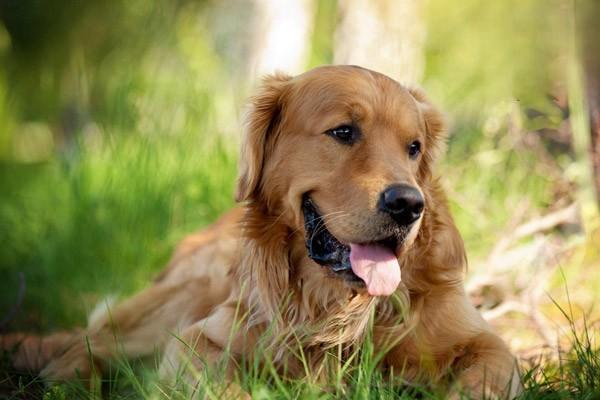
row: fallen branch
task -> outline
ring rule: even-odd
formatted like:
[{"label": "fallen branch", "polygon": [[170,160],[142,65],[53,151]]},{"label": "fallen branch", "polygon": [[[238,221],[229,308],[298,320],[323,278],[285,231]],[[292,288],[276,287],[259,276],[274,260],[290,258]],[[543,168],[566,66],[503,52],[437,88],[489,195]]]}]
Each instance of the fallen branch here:
[{"label": "fallen branch", "polygon": [[526,223],[522,224],[511,230],[511,233],[500,239],[494,248],[490,253],[488,260],[494,260],[502,257],[503,253],[513,244],[519,240],[539,233],[548,231],[562,225],[573,224],[580,224],[579,213],[579,207],[575,202],[568,206],[539,218],[534,219]]},{"label": "fallen branch", "polygon": [[[510,233],[500,240],[483,265],[475,270],[483,272],[474,276],[467,284],[467,292],[475,302],[482,306],[482,316],[489,321],[494,321],[513,311],[526,316],[533,330],[546,346],[554,346],[556,339],[556,332],[551,321],[539,309],[544,300],[545,290],[563,256],[565,241],[560,237],[547,234],[558,226],[580,223],[579,210],[575,203],[566,207],[515,227]],[[532,236],[533,241],[518,245],[519,241]]]},{"label": "fallen branch", "polygon": [[518,227],[514,232],[511,239],[514,241],[542,232],[550,230],[562,225],[571,224],[579,224],[579,210],[577,204],[573,203],[567,207],[551,213],[543,217],[531,221]]}]

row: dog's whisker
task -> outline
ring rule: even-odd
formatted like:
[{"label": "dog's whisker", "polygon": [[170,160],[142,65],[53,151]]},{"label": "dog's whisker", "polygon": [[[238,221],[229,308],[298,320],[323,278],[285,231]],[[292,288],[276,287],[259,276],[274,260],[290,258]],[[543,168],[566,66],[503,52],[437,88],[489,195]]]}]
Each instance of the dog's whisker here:
[{"label": "dog's whisker", "polygon": [[[317,234],[321,233],[328,230],[326,225],[324,220],[323,223],[318,226],[313,235],[313,236]],[[335,221],[339,220],[348,216],[350,214],[343,214],[345,215],[340,215],[330,219],[326,222],[329,222],[330,224]]]},{"label": "dog's whisker", "polygon": [[[337,211],[333,211],[318,217],[314,218],[313,221],[317,221],[317,223],[321,221],[325,218],[335,214],[345,213],[345,211],[341,210]],[[302,226],[293,230],[290,234],[290,236],[296,233],[297,233],[303,229],[303,226]]]},{"label": "dog's whisker", "polygon": [[[317,235],[325,231],[327,231],[327,227],[323,218],[320,220],[324,222],[320,224],[319,224],[315,230],[312,234],[310,240],[312,241],[316,235]],[[341,215],[337,215],[333,218],[330,218],[328,222],[331,223],[334,221],[339,220],[348,216],[350,215],[346,213],[345,213]]]}]

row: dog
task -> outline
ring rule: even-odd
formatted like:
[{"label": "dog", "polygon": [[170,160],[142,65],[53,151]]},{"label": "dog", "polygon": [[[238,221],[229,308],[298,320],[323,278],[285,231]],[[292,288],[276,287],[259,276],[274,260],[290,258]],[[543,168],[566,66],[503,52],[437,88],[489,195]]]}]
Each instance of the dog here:
[{"label": "dog", "polygon": [[[254,360],[265,356],[258,348],[269,349],[269,362],[289,377],[301,377],[308,370],[327,379],[321,367],[331,349],[340,349],[341,362],[368,340],[381,355],[380,368],[409,382],[446,386],[453,397],[465,392],[474,397],[514,397],[522,390],[514,356],[471,304],[462,285],[467,261],[463,242],[451,216],[444,192],[433,169],[445,142],[444,118],[419,89],[407,88],[382,74],[355,66],[322,66],[295,77],[279,73],[266,77],[249,105],[240,160],[236,199],[240,204],[211,226],[182,240],[167,266],[150,287],[105,312],[95,313],[86,328],[39,337],[25,334],[4,335],[3,348],[15,348],[14,363],[17,368],[38,370],[48,380],[66,380],[100,371],[119,353],[133,359],[164,350],[159,373],[167,378],[182,368],[199,370],[226,357],[228,376],[233,375],[241,360]],[[291,349],[296,345],[302,350],[303,361]]]}]

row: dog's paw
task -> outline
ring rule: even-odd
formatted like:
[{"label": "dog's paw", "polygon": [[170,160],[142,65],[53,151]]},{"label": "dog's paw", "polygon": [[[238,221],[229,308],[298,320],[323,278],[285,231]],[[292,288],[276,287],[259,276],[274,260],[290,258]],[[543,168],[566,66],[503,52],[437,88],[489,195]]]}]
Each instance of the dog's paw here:
[{"label": "dog's paw", "polygon": [[18,333],[13,333],[0,336],[0,349],[8,354],[15,369],[22,371],[38,372],[45,368],[53,359],[65,349],[72,340],[74,334],[66,332],[59,332],[54,334],[46,336],[41,336]]},{"label": "dog's paw", "polygon": [[66,381],[74,379],[79,379],[88,380],[94,375],[99,374],[99,370],[88,350],[83,346],[73,346],[61,355],[50,361],[40,373],[40,376],[50,383]]}]

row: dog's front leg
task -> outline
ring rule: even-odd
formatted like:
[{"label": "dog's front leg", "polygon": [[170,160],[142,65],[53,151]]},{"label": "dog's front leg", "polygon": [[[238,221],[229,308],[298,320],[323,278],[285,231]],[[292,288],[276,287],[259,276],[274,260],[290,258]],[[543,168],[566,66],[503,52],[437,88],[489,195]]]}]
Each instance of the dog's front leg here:
[{"label": "dog's front leg", "polygon": [[460,398],[464,396],[477,399],[490,398],[512,399],[520,393],[522,389],[516,361],[504,342],[496,335],[490,332],[482,332],[471,339],[462,349],[464,354],[456,359],[453,366],[453,370],[456,376],[456,380],[451,392],[451,398]]},{"label": "dog's front leg", "polygon": [[415,320],[415,328],[396,346],[386,355],[386,363],[395,373],[412,382],[446,386],[449,377],[451,384],[450,398],[459,398],[466,396],[476,399],[489,398],[512,398],[521,391],[521,386],[516,366],[516,360],[502,339],[493,333],[488,325],[473,306],[461,288],[443,290],[411,299],[413,304],[419,304],[410,316]]}]

